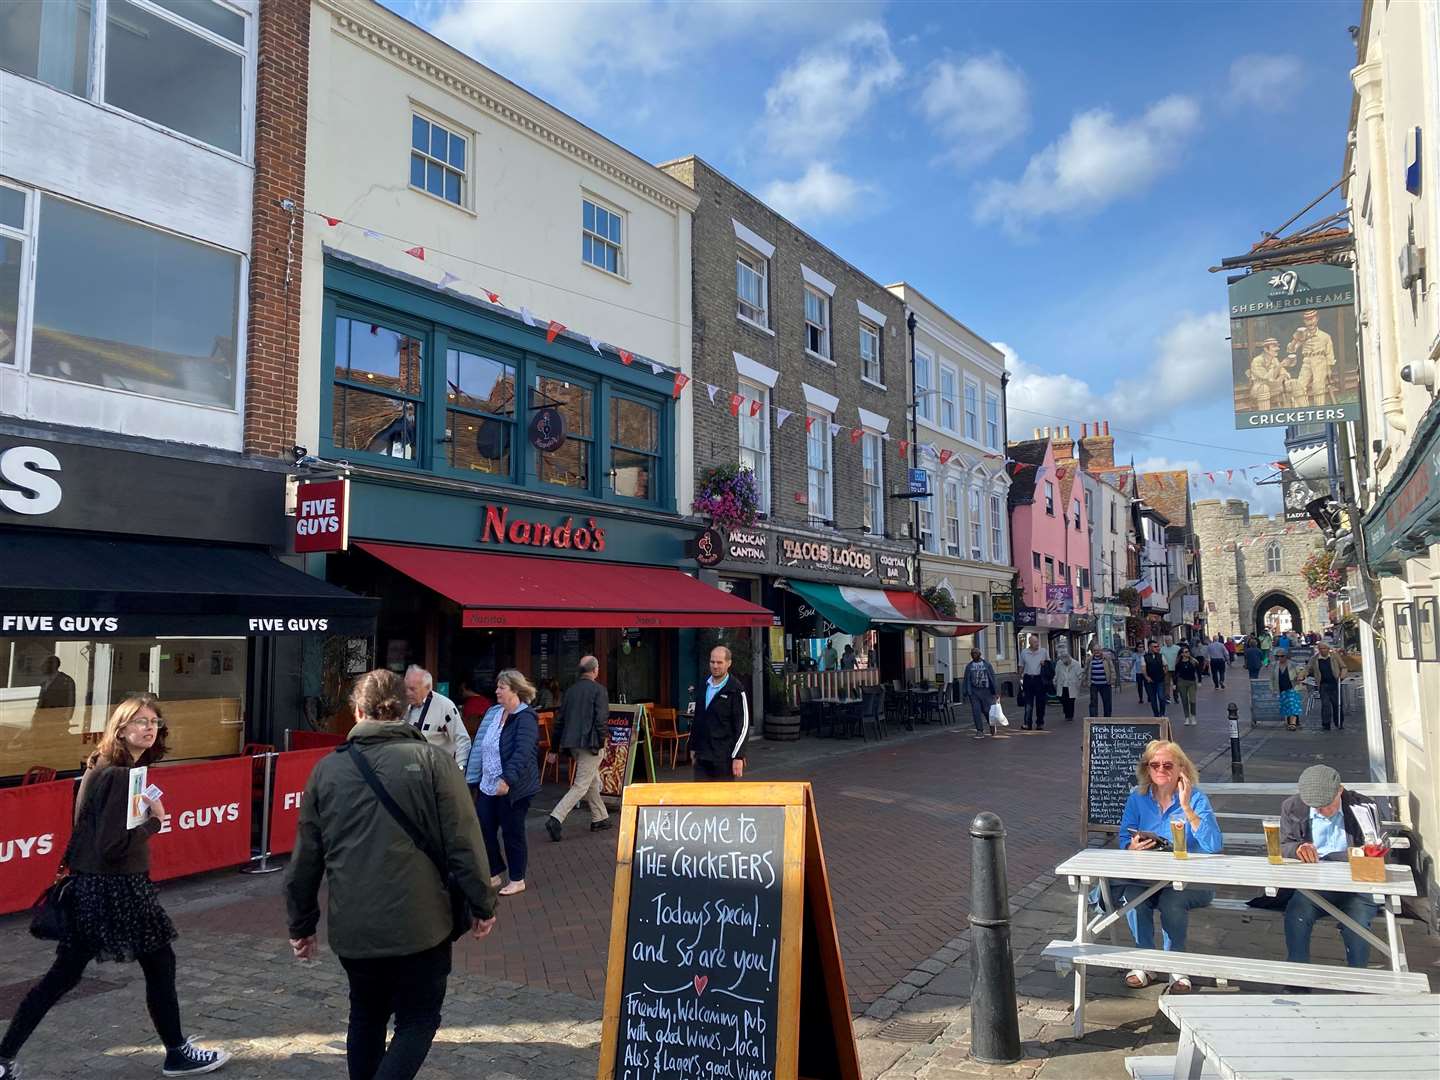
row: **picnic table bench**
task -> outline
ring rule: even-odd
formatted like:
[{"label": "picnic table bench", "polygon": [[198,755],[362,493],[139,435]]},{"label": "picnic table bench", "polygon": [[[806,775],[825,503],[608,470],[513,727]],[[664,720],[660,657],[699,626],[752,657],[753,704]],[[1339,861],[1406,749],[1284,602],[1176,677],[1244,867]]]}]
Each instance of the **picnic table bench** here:
[{"label": "picnic table bench", "polygon": [[[1205,783],[1202,788],[1214,806],[1216,798],[1239,797],[1275,797],[1281,800],[1297,792],[1294,783],[1242,783]],[[1347,783],[1343,786],[1348,790],[1377,799],[1390,799],[1403,798],[1408,792],[1403,785],[1392,783]],[[1233,832],[1226,828],[1224,835],[1225,846],[1248,850],[1264,848],[1264,832]],[[1267,818],[1278,818],[1280,807],[1278,801],[1272,814],[1242,813],[1215,809],[1216,818],[1222,821],[1250,822],[1257,825]],[[1392,847],[1398,850],[1409,847],[1408,837],[1391,835]],[[1384,821],[1380,824],[1394,829],[1401,824],[1397,821]]]},{"label": "picnic table bench", "polygon": [[[1371,994],[1426,992],[1430,987],[1424,974],[1409,972],[1397,919],[1400,897],[1418,894],[1410,869],[1389,864],[1384,883],[1353,882],[1348,863],[1325,861],[1311,865],[1294,860],[1272,865],[1265,857],[1194,853],[1181,860],[1166,852],[1087,849],[1062,862],[1055,873],[1066,878],[1077,899],[1075,939],[1051,941],[1041,955],[1055,961],[1057,971],[1074,970],[1074,1021],[1076,1038],[1083,1036],[1086,975],[1089,967],[1168,971],[1189,976],[1212,978],[1220,983],[1245,982],[1303,986]],[[1183,889],[1187,884],[1240,886],[1260,889],[1273,896],[1281,889],[1296,889],[1391,959],[1390,971],[1158,950],[1095,942],[1094,936],[1109,929],[1113,941],[1118,923],[1137,905],[1164,887]],[[1383,941],[1317,894],[1322,891],[1370,894],[1385,916],[1387,940]],[[1109,883],[1116,880],[1149,883],[1117,909],[1111,898]],[[1097,882],[1107,910],[1091,917],[1087,895],[1090,884]]]},{"label": "picnic table bench", "polygon": [[1135,1080],[1353,1080],[1433,1080],[1440,1071],[1440,995],[1416,994],[1352,997],[1340,995],[1202,995],[1181,998],[1162,996],[1159,1008],[1181,1031],[1175,1056],[1127,1056],[1126,1069]]}]

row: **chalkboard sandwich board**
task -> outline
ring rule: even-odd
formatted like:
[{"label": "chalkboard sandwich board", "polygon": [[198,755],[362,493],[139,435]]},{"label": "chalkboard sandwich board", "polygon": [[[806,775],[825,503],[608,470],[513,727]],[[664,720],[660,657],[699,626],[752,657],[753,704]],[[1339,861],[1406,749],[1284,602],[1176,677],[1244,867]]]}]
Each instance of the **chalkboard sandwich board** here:
[{"label": "chalkboard sandwich board", "polygon": [[1252,727],[1257,725],[1261,720],[1281,720],[1278,690],[1271,686],[1267,678],[1249,679]]},{"label": "chalkboard sandwich board", "polygon": [[625,789],[621,814],[598,1080],[861,1080],[825,864],[810,786],[803,783],[639,784]]},{"label": "chalkboard sandwich board", "polygon": [[1154,739],[1172,739],[1168,718],[1160,717],[1151,719],[1090,718],[1085,721],[1083,752],[1081,805],[1082,820],[1081,842],[1085,844],[1091,831],[1117,833],[1125,805],[1136,776],[1136,765],[1146,745]]}]

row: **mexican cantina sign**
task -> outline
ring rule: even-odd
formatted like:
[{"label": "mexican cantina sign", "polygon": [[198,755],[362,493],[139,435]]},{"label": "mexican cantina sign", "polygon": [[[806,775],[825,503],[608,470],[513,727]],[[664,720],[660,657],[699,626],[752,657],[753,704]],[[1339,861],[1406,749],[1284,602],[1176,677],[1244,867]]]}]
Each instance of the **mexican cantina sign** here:
[{"label": "mexican cantina sign", "polygon": [[1235,422],[1237,429],[1246,430],[1302,424],[1359,420],[1359,368],[1355,325],[1353,272],[1347,268],[1317,263],[1261,270],[1248,275],[1230,287],[1230,330]]}]

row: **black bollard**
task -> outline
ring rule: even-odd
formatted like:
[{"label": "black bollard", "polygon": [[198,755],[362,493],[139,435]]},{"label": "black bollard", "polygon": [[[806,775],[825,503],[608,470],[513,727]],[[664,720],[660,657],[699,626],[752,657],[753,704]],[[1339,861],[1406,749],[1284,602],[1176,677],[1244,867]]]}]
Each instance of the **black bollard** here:
[{"label": "black bollard", "polygon": [[1244,782],[1244,768],[1241,753],[1238,720],[1238,705],[1232,702],[1227,709],[1229,724],[1232,778],[1232,782]]},{"label": "black bollard", "polygon": [[970,829],[972,840],[972,896],[970,922],[972,927],[971,1058],[987,1064],[1005,1064],[1021,1060],[1021,1049],[1011,943],[1008,892],[1003,823],[997,815],[982,811],[972,822]]}]

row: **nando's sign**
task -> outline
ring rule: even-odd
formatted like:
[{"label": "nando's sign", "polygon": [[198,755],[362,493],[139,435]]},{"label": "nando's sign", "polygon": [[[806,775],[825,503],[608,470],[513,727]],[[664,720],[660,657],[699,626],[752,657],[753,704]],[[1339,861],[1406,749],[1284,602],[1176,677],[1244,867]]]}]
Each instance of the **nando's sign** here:
[{"label": "nando's sign", "polygon": [[606,545],[606,532],[593,517],[583,518],[578,525],[572,515],[554,523],[539,522],[512,515],[510,507],[501,505],[485,506],[481,542],[502,544],[508,546],[603,552]]}]

